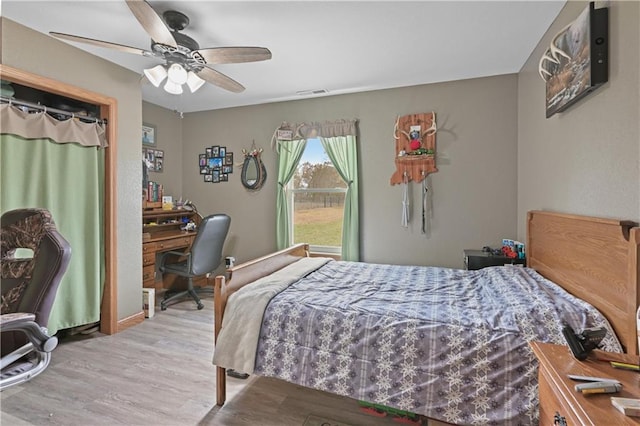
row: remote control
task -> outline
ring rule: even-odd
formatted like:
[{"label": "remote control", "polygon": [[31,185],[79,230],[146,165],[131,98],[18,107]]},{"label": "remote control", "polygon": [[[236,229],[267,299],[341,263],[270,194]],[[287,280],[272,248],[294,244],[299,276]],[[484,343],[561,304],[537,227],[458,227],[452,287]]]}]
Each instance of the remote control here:
[{"label": "remote control", "polygon": [[614,379],[604,378],[598,377],[586,376],[569,374],[567,375],[571,380],[590,382],[609,382],[620,383],[618,380]]}]

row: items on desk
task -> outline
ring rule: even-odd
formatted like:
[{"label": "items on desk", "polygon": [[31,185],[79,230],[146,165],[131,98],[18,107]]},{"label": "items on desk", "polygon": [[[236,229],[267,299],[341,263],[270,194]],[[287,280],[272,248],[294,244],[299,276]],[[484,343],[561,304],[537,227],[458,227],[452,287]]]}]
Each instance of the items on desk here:
[{"label": "items on desk", "polygon": [[574,386],[575,390],[584,394],[616,393],[622,389],[622,384],[616,381],[602,381],[598,382],[583,383]]},{"label": "items on desk", "polygon": [[568,377],[573,380],[587,382],[575,385],[574,389],[584,394],[607,393],[614,393],[618,392],[622,389],[622,385],[618,380],[614,379],[569,374]]},{"label": "items on desk", "polygon": [[631,398],[611,397],[611,402],[614,407],[624,414],[628,416],[635,416],[640,417],[640,399],[635,398]]},{"label": "items on desk", "polygon": [[163,194],[162,199],[162,209],[165,210],[173,210],[174,207],[173,202],[173,197],[171,196],[164,196]]},{"label": "items on desk", "polygon": [[614,361],[611,361],[610,363],[612,367],[620,369],[635,371],[640,372],[640,365],[637,365],[633,364]]},{"label": "items on desk", "polygon": [[181,230],[189,232],[195,231],[197,228],[196,222],[190,221],[182,226],[181,225]]}]

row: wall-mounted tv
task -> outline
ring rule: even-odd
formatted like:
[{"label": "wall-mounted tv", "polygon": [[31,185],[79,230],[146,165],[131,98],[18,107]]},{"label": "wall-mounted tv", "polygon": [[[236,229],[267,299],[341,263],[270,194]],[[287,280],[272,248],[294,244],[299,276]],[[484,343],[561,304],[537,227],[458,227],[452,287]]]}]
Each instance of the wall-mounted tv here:
[{"label": "wall-mounted tv", "polygon": [[540,59],[539,68],[540,75],[546,82],[546,117],[548,118],[558,112],[562,112],[601,85],[608,81],[608,8],[596,8],[592,1],[587,8],[570,24],[561,30],[552,40],[549,47]]}]

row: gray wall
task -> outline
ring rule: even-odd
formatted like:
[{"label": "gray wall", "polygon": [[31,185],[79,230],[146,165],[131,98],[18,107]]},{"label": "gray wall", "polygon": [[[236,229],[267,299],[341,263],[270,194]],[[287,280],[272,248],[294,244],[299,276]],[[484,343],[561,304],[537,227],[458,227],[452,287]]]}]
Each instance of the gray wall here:
[{"label": "gray wall", "polygon": [[140,184],[142,179],[141,162],[141,94],[138,75],[128,70],[101,59],[53,38],[34,31],[2,17],[2,63],[20,69],[115,98],[118,102],[117,124],[118,128],[117,145],[117,251],[118,318],[122,319],[141,311],[142,296],[141,273],[142,264],[141,235],[141,195]]},{"label": "gray wall", "polygon": [[178,196],[174,199],[178,199],[182,191],[182,176],[183,172],[182,165],[183,148],[182,143],[182,121],[178,114],[165,108],[146,102],[142,102],[142,119],[144,123],[156,126],[156,144],[153,148],[164,151],[164,164],[163,171],[159,173],[153,172],[149,172],[149,180],[160,182],[163,186],[165,195]]},{"label": "gray wall", "polygon": [[[202,213],[225,212],[232,216],[230,235],[225,252],[241,261],[265,254],[275,249],[276,157],[269,144],[274,131],[282,122],[318,121],[355,118],[359,120],[360,199],[362,261],[462,267],[462,250],[500,242],[502,238],[516,238],[517,75],[506,75],[493,77],[337,96],[186,114],[183,123],[183,196],[195,200]],[[432,230],[429,239],[420,233],[420,185],[411,183],[412,219],[408,230],[400,226],[402,187],[388,183],[395,168],[393,126],[397,115],[436,111],[438,125],[437,144],[439,172],[432,175],[433,210]],[[197,166],[198,155],[211,145],[221,145],[233,152],[237,163],[242,160],[241,150],[250,148],[253,140],[264,150],[263,156],[268,172],[267,184],[260,192],[250,193],[241,186],[238,167],[228,183],[204,183]]]},{"label": "gray wall", "polygon": [[525,239],[526,230],[525,223],[527,210],[544,209],[579,214],[626,219],[640,221],[640,2],[613,2],[609,3],[610,51],[609,81],[564,112],[546,119],[544,108],[545,85],[537,72],[539,58],[557,32],[576,18],[588,3],[584,2],[567,2],[565,7],[538,45],[518,76],[518,236]]}]

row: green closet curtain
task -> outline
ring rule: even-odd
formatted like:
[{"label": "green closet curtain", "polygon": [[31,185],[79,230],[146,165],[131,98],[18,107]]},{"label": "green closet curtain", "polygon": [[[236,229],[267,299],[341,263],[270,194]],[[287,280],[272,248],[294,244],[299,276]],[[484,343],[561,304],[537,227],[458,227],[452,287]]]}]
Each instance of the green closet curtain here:
[{"label": "green closet curtain", "polygon": [[[53,334],[62,329],[99,322],[105,274],[104,229],[104,149],[83,146],[78,143],[57,143],[48,138],[26,139],[11,133],[7,122],[3,120],[0,138],[0,208],[2,212],[18,208],[39,207],[50,211],[59,231],[69,242],[73,250],[69,267],[61,282],[48,324],[49,333]],[[36,117],[25,117],[29,120]]]},{"label": "green closet curtain", "polygon": [[353,261],[359,261],[359,225],[358,190],[359,186],[358,179],[358,169],[356,139],[356,135],[345,135],[347,136],[324,137],[319,138],[331,161],[339,174],[347,184],[347,192],[345,198],[342,243],[342,252],[341,256],[342,260]]},{"label": "green closet curtain", "polygon": [[299,139],[297,140],[286,141],[278,140],[277,143],[278,154],[277,163],[278,173],[277,188],[276,221],[276,237],[277,249],[281,250],[289,247],[290,241],[290,208],[286,194],[286,186],[293,176],[304,151],[306,144],[306,139]]}]

